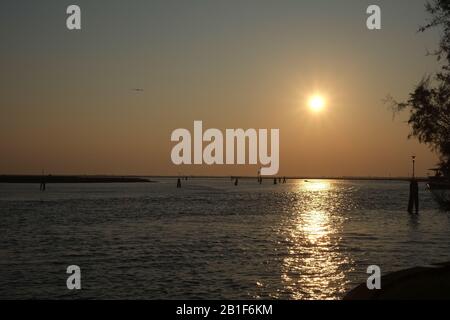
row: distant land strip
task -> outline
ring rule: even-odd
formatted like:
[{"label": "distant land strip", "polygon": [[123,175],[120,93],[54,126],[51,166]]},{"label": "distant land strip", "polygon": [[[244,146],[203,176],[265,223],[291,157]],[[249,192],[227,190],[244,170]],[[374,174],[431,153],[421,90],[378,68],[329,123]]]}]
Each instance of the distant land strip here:
[{"label": "distant land strip", "polygon": [[0,183],[143,183],[152,182],[150,179],[137,177],[127,176],[94,176],[96,175],[88,176],[64,175],[0,175]]},{"label": "distant land strip", "polygon": [[[257,176],[192,176],[188,175],[172,176],[149,175],[137,176],[119,176],[97,175],[0,175],[0,183],[77,183],[141,183],[156,182],[151,180],[151,178],[155,179],[162,178],[172,178],[176,179],[182,177],[186,177],[192,179],[257,179]],[[325,176],[321,177],[299,176],[286,176],[286,179],[291,180],[336,180],[359,181],[410,181],[412,178],[404,177],[359,177],[345,176],[339,177]],[[275,177],[263,177],[264,180],[270,180],[284,178],[284,176],[279,176]],[[421,182],[428,182],[429,178],[423,177],[418,177],[415,179]]]}]

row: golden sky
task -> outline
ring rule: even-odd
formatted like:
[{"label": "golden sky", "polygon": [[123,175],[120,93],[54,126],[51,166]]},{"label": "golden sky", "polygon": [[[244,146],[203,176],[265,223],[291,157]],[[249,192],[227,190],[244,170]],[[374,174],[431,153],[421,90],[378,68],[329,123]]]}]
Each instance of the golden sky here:
[{"label": "golden sky", "polygon": [[[56,174],[128,174],[147,175],[195,174],[222,175],[255,174],[257,169],[250,166],[197,166],[177,167],[171,164],[171,132],[178,128],[192,129],[194,120],[202,120],[205,128],[280,128],[280,175],[323,176],[405,176],[410,174],[410,155],[417,154],[418,174],[425,175],[426,169],[434,166],[437,157],[425,147],[407,138],[409,130],[404,115],[395,119],[383,100],[389,94],[403,100],[423,76],[436,70],[437,62],[425,53],[437,47],[438,33],[417,34],[417,29],[427,18],[422,0],[370,1],[353,0],[255,1],[77,1],[82,11],[82,31],[68,31],[65,26],[65,8],[72,2],[66,1],[31,2],[18,0],[2,5],[0,34],[2,41],[0,84],[0,174],[38,174],[43,170]],[[365,24],[367,5],[377,3],[382,9],[382,31],[368,31]],[[321,112],[312,112],[308,107],[308,99],[318,91],[327,102]],[[132,88],[143,88],[144,92],[134,92]]]}]

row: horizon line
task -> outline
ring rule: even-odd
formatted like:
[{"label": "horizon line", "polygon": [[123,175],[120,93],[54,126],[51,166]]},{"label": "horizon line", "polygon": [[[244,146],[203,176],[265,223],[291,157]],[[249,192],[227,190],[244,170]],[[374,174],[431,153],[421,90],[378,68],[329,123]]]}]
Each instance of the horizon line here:
[{"label": "horizon line", "polygon": [[[67,174],[0,174],[0,177],[40,177],[44,176],[67,177],[131,177],[138,178],[136,177],[145,178],[180,178],[178,177],[199,178],[228,178],[251,179],[258,178],[258,175],[182,175],[184,174],[176,175],[146,174],[143,175],[137,174]],[[414,177],[408,176],[342,176],[336,176],[292,175],[275,175],[273,176],[262,176],[263,179],[267,179],[284,178],[292,180],[309,180],[307,179],[316,180],[394,180],[401,181],[410,180]],[[416,176],[415,180],[428,180],[431,176]]]}]

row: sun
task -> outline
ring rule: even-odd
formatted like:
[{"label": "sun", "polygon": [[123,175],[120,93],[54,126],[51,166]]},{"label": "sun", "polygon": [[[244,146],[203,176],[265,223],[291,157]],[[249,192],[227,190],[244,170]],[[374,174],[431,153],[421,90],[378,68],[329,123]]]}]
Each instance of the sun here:
[{"label": "sun", "polygon": [[325,100],[322,96],[318,95],[313,95],[315,96],[311,96],[308,103],[310,109],[315,112],[319,112],[323,110],[325,106]]}]

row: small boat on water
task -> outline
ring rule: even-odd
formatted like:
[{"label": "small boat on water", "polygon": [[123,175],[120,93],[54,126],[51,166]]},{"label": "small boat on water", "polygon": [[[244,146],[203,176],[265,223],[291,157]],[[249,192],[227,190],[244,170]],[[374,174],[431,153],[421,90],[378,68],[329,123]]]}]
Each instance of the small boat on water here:
[{"label": "small boat on water", "polygon": [[430,169],[436,172],[435,177],[430,177],[427,186],[430,191],[437,202],[442,206],[446,208],[450,208],[450,177],[446,177],[441,173],[440,169]]}]

